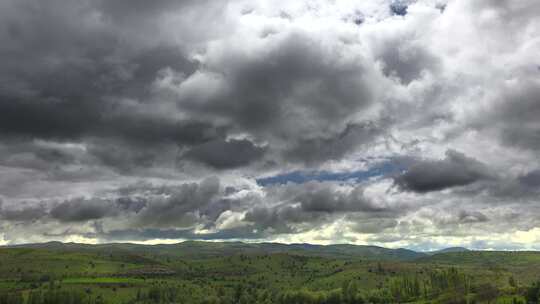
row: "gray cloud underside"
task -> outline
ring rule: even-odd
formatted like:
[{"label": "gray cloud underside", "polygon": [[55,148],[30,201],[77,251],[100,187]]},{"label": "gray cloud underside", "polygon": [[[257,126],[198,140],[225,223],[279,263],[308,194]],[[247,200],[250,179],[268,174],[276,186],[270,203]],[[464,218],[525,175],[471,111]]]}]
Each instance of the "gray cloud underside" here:
[{"label": "gray cloud underside", "polygon": [[465,186],[484,179],[491,179],[493,175],[487,166],[474,159],[466,157],[464,154],[451,150],[446,152],[446,158],[442,160],[422,160],[413,165],[402,174],[395,178],[395,183],[403,190],[423,193],[424,192],[436,191],[459,186]]}]

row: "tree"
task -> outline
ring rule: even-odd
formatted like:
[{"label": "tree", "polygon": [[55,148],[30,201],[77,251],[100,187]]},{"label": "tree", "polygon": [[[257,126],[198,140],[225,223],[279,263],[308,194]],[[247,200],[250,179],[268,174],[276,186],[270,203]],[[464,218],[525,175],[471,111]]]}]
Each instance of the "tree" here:
[{"label": "tree", "polygon": [[342,294],[343,300],[345,303],[354,304],[359,304],[364,303],[364,299],[363,298],[359,293],[359,288],[357,283],[354,279],[349,282],[344,284],[343,288],[342,289]]},{"label": "tree", "polygon": [[33,291],[29,293],[28,296],[27,304],[41,304],[43,300],[42,293],[39,291]]},{"label": "tree", "polygon": [[535,282],[537,283],[533,283],[531,287],[527,288],[525,295],[526,303],[529,304],[537,304],[539,303],[540,295],[540,282]]},{"label": "tree", "polygon": [[515,288],[517,287],[517,283],[513,276],[510,276],[508,282],[511,287]]},{"label": "tree", "polygon": [[477,300],[486,302],[489,304],[498,297],[499,291],[494,285],[487,283],[478,286],[477,291]]}]

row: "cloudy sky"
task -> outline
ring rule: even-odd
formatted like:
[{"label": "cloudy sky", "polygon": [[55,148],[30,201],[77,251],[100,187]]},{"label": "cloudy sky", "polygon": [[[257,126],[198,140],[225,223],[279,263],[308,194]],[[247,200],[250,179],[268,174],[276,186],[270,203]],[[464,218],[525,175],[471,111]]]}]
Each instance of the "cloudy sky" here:
[{"label": "cloudy sky", "polygon": [[365,244],[426,250],[458,245],[479,249],[540,249],[540,7],[537,0],[342,0],[219,0],[1,0],[0,5],[0,244],[52,241],[160,243],[190,239]]}]

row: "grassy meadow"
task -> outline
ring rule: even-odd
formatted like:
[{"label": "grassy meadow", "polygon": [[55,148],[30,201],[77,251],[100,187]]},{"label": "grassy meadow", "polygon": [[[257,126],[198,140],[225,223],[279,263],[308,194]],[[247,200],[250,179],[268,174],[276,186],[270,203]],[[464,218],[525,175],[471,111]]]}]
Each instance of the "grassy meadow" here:
[{"label": "grassy meadow", "polygon": [[538,287],[535,282],[540,278],[540,252],[508,252],[464,251],[425,254],[402,249],[396,250],[367,246],[337,245],[333,246],[188,242],[178,244],[149,246],[128,244],[91,245],[51,243],[0,248],[0,304],[21,303],[37,304],[44,303],[252,303],[511,303],[538,303]]}]

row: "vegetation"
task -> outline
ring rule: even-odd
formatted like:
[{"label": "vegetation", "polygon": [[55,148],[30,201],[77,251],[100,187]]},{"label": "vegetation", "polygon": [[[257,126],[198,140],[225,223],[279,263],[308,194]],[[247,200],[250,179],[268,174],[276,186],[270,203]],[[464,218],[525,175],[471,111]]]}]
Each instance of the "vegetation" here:
[{"label": "vegetation", "polygon": [[403,249],[394,250],[377,247],[343,245],[329,246],[187,242],[182,244],[148,246],[127,244],[91,245],[53,243],[0,248],[0,304],[87,304],[214,303],[225,304],[242,303],[311,304],[336,303],[352,304],[361,303],[503,303],[514,304],[539,303],[540,291],[540,252],[478,252],[452,249],[448,251],[422,254]]}]

